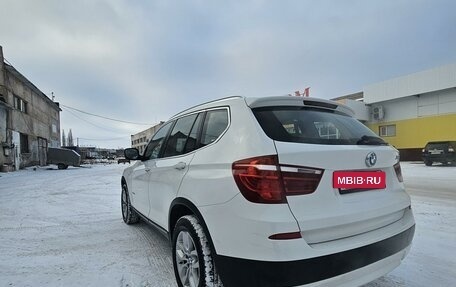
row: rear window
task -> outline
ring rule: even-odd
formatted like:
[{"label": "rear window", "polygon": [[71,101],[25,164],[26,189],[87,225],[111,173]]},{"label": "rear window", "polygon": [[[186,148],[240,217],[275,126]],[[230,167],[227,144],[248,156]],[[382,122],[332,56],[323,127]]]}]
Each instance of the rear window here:
[{"label": "rear window", "polygon": [[367,127],[357,120],[349,116],[330,110],[326,110],[304,107],[268,107],[253,109],[254,114],[265,133],[272,139],[278,141],[317,144],[344,145],[367,144],[382,145],[387,144]]},{"label": "rear window", "polygon": [[434,143],[429,143],[426,145],[426,149],[430,150],[434,149],[441,150],[446,150],[448,148],[449,144],[449,142],[432,142]]}]

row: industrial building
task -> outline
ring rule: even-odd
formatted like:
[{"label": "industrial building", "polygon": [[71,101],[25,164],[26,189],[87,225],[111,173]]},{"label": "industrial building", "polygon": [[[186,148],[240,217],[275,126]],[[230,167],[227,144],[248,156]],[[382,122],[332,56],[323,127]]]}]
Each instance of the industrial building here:
[{"label": "industrial building", "polygon": [[400,151],[402,160],[421,160],[421,149],[430,141],[456,140],[456,63],[431,69],[373,84],[364,87],[363,92],[353,94],[333,99],[347,105],[355,110],[356,117],[363,122],[377,134]]},{"label": "industrial building", "polygon": [[160,123],[152,127],[133,135],[131,135],[131,147],[133,148],[137,148],[141,154],[143,153],[148,143],[148,142],[155,133],[161,126],[164,122],[162,120]]},{"label": "industrial building", "polygon": [[47,159],[47,147],[60,147],[60,110],[59,105],[50,99],[31,82],[4,59],[2,47],[0,45],[0,171],[9,171],[33,165],[46,165]]}]

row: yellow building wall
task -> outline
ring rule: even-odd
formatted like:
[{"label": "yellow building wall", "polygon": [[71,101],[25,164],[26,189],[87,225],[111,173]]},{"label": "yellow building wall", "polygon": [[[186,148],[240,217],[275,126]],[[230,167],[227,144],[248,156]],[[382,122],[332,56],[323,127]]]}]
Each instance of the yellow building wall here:
[{"label": "yellow building wall", "polygon": [[378,135],[379,135],[379,126],[390,125],[396,125],[396,136],[381,137],[386,141],[398,149],[411,148],[423,148],[429,141],[452,140],[456,140],[456,114],[448,114],[445,115],[422,117],[412,119],[378,123],[370,123],[366,125]]}]

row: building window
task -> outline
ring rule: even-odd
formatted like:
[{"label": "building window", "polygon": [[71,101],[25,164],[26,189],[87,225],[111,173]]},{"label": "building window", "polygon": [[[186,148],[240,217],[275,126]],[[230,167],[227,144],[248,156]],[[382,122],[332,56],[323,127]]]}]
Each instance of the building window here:
[{"label": "building window", "polygon": [[397,136],[396,135],[396,125],[385,125],[383,126],[379,126],[379,135],[383,137]]},{"label": "building window", "polygon": [[335,123],[329,122],[314,122],[315,127],[318,131],[320,138],[329,139],[340,139],[340,132],[334,124]]},{"label": "building window", "polygon": [[20,147],[21,153],[29,153],[29,146],[28,139],[28,135],[26,134],[21,133],[20,136]]},{"label": "building window", "polygon": [[17,96],[15,94],[14,99],[14,108],[21,111],[25,113],[27,113],[27,102],[26,102]]}]

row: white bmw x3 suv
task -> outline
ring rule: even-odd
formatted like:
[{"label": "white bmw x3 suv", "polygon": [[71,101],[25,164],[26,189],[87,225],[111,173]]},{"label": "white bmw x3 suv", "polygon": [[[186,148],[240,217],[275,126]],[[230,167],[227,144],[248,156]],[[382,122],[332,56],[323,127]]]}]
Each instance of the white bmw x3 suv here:
[{"label": "white bmw x3 suv", "polygon": [[150,140],[143,155],[133,148],[124,150],[126,158],[137,161],[124,171],[121,181],[122,189],[121,201],[123,220],[128,224],[136,223],[140,218],[156,227],[168,237],[172,245],[172,257],[178,286],[358,286],[382,276],[397,267],[410,248],[415,226],[410,199],[404,188],[398,152],[353,117],[353,111],[338,103],[320,99],[284,96],[259,98],[231,97],[203,104],[181,112],[164,124]]}]

